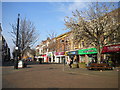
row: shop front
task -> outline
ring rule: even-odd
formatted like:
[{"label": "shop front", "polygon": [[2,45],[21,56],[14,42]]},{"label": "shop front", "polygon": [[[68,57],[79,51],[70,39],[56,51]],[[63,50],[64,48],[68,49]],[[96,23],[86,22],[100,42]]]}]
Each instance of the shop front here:
[{"label": "shop front", "polygon": [[67,54],[72,61],[74,61],[76,58],[77,62],[79,62],[79,58],[78,51],[71,51],[67,53]]},{"label": "shop front", "polygon": [[58,63],[64,63],[65,57],[65,52],[55,52],[55,62]]},{"label": "shop front", "polygon": [[96,62],[97,62],[97,49],[95,48],[90,48],[86,49],[82,49],[78,50],[78,53],[80,60],[79,62],[82,63],[88,64],[88,63],[93,61]]},{"label": "shop front", "polygon": [[106,61],[107,62],[112,61],[115,66],[120,66],[120,58],[119,60],[120,56],[120,44],[116,44],[118,45],[113,45],[105,46],[103,47],[102,54],[104,54],[104,58]]},{"label": "shop front", "polygon": [[35,61],[38,61],[38,63],[41,59],[43,62],[44,58],[42,55],[37,55],[39,56],[35,56]]},{"label": "shop front", "polygon": [[41,56],[38,56],[38,60],[36,61],[39,61],[40,64],[44,62],[44,58],[43,55],[39,55]]},{"label": "shop front", "polygon": [[52,52],[48,52],[47,54],[48,60],[48,62],[52,62],[53,60],[52,61],[53,57]]},{"label": "shop front", "polygon": [[46,54],[42,55],[43,58],[43,62],[48,62],[48,58]]}]

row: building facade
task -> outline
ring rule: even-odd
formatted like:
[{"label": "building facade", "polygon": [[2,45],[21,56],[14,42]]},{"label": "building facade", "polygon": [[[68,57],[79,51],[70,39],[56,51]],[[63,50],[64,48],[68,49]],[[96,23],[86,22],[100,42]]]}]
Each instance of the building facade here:
[{"label": "building facade", "polygon": [[0,26],[0,66],[2,66],[2,36],[1,31],[2,33],[1,23]]},{"label": "building facade", "polygon": [[10,61],[11,58],[10,53],[10,48],[9,48],[7,43],[5,39],[1,33],[2,32],[1,23],[0,26],[0,58],[2,63],[0,64],[4,63],[3,64],[6,62]]},{"label": "building facade", "polygon": [[48,37],[47,40],[42,41],[39,45],[36,46],[36,55],[37,61],[41,61],[42,59],[42,62],[50,62],[51,61],[51,57],[48,57],[49,55],[50,54],[53,52],[50,53],[50,48],[48,47],[50,43],[50,39]]},{"label": "building facade", "polygon": [[[76,58],[78,63],[84,63],[88,65],[89,62],[97,62],[97,54],[98,52],[94,43],[95,42],[89,41],[91,40],[86,40],[85,36],[82,40],[76,41],[72,38],[74,38],[73,33],[75,33],[71,31],[66,33],[65,33],[58,36],[52,39],[48,39],[44,41],[44,44],[42,41],[42,46],[39,46],[40,50],[44,51],[40,54],[46,54],[47,59],[48,57],[48,62],[65,63],[71,59],[74,61]],[[102,57],[101,61],[102,61],[108,58],[109,56],[109,60],[111,59],[116,65],[120,64],[119,60],[118,59],[120,55],[120,39],[113,40],[115,41],[113,42],[110,41],[114,38],[112,37],[116,37],[120,36],[120,31],[118,30],[114,35],[109,38],[105,40],[105,42],[101,42],[107,45],[100,48],[102,48],[101,57]],[[103,41],[101,40],[105,38],[102,36],[100,37],[101,41]],[[109,49],[113,48],[112,51]],[[104,33],[107,34],[107,33],[108,32]],[[44,45],[44,49],[43,47]]]}]

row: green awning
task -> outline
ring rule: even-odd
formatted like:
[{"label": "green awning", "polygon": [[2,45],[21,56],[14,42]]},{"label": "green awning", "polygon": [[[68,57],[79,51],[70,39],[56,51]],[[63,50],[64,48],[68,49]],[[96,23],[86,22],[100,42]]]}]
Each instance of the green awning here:
[{"label": "green awning", "polygon": [[87,54],[93,54],[97,53],[97,49],[95,48],[87,48],[89,49],[84,49],[78,50],[78,54],[80,55]]}]

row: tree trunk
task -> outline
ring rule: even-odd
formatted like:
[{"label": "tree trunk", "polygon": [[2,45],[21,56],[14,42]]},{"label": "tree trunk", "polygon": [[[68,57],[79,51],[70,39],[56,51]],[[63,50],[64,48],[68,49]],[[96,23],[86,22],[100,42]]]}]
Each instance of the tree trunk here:
[{"label": "tree trunk", "polygon": [[101,61],[101,49],[100,45],[97,45],[97,53],[98,51],[97,56],[97,63],[100,63]]},{"label": "tree trunk", "polygon": [[100,63],[101,61],[101,53],[99,51],[97,54],[97,63]]},{"label": "tree trunk", "polygon": [[22,60],[24,56],[24,52],[22,50],[21,54],[21,58]]}]

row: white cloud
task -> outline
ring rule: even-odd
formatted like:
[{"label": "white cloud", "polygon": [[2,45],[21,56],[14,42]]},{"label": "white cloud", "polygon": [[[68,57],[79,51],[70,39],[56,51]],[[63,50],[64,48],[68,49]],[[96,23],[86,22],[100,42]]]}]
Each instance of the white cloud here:
[{"label": "white cloud", "polygon": [[76,2],[72,2],[66,3],[68,2],[64,3],[59,3],[58,6],[58,11],[59,11],[65,14],[66,15],[71,15],[73,10],[74,12],[77,8],[77,10],[81,10],[86,9],[87,5],[87,2],[78,2],[74,1]]},{"label": "white cloud", "polygon": [[68,8],[68,11],[75,11],[76,9],[80,10],[78,9],[84,9],[86,5],[85,2],[75,2],[71,4],[70,4]]}]

